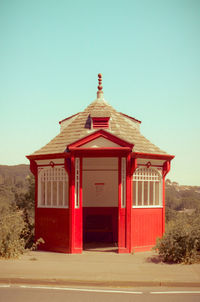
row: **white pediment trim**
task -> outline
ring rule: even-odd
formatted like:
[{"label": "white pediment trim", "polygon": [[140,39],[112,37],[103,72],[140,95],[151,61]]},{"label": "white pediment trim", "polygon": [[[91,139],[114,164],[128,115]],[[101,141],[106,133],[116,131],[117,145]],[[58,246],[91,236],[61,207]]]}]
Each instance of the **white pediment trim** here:
[{"label": "white pediment trim", "polygon": [[106,147],[104,148],[115,147],[121,147],[121,146],[103,137],[99,137],[83,145],[81,145],[81,148],[102,148]]}]

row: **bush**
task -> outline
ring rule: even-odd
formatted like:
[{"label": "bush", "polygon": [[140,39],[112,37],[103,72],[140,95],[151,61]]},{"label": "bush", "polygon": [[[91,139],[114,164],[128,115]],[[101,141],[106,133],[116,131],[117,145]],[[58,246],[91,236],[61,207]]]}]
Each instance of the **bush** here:
[{"label": "bush", "polygon": [[25,241],[25,248],[28,249],[32,249],[34,245],[34,223],[35,222],[31,221],[31,218],[28,212],[25,207],[25,209],[23,209],[23,219],[25,224],[25,228],[23,233],[23,237]]},{"label": "bush", "polygon": [[16,208],[11,207],[1,206],[0,209],[0,257],[9,258],[17,257],[18,256],[25,251],[25,243],[24,236],[26,232],[26,225],[23,218],[23,214],[22,211],[21,211]]},{"label": "bush", "polygon": [[167,206],[166,205],[165,212],[165,222],[168,223],[171,221],[176,219],[179,213],[175,210],[172,209]]},{"label": "bush", "polygon": [[157,240],[157,243],[154,249],[158,250],[159,254],[164,262],[179,263],[186,263],[190,264],[191,263],[198,262],[200,259],[200,216],[198,211],[190,216],[182,214],[178,216],[172,221],[168,225],[166,231],[163,238]]},{"label": "bush", "polygon": [[34,207],[35,187],[35,180],[33,176],[34,175],[28,175],[25,180],[25,182],[27,187],[27,191],[19,193],[15,193],[15,200],[13,204],[17,206],[17,208],[18,208],[23,211],[23,217],[25,224],[26,230],[24,235],[23,236],[25,240],[26,244],[25,243],[25,248],[33,249],[32,248],[34,244]]},{"label": "bush", "polygon": [[15,195],[14,201],[10,197],[10,201],[4,196],[0,200],[0,257],[9,258],[13,258],[17,257],[25,252],[25,250],[35,250],[39,244],[44,243],[44,241],[42,238],[38,239],[36,243],[34,243],[34,202],[35,182],[33,176],[28,176],[26,179],[27,187],[27,191],[18,193],[14,189]]}]

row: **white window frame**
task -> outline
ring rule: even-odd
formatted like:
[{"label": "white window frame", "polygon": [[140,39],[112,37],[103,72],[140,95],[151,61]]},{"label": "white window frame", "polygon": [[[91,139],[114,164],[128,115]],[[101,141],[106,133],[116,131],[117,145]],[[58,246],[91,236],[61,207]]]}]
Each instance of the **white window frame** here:
[{"label": "white window frame", "polygon": [[[133,193],[132,204],[132,208],[162,208],[163,206],[163,202],[162,197],[163,187],[162,170],[161,168],[157,168],[151,167],[152,168],[142,167],[138,167],[134,173],[132,177],[132,189],[133,187],[133,182],[135,182],[135,192],[131,192]],[[138,205],[138,181],[142,182],[142,193],[141,191],[142,197],[142,204]],[[160,204],[154,204],[156,203],[155,194],[155,184],[159,182],[159,198],[158,203]],[[147,198],[147,205],[144,204],[144,183],[146,182],[148,183]],[[153,205],[150,205],[150,183],[153,183]],[[136,203],[135,205],[133,204],[134,194],[136,197]]]},{"label": "white window frame", "polygon": [[[68,208],[69,206],[69,195],[70,194],[66,195],[66,191],[67,189],[69,193],[69,183],[68,174],[65,169],[63,165],[55,166],[54,167],[50,166],[40,167],[38,169],[38,203],[37,207],[40,208]],[[63,196],[62,201],[62,205],[59,204],[59,185],[61,181],[62,183],[62,190]],[[57,188],[56,201],[53,202],[53,182],[57,182],[56,183]],[[48,202],[47,197],[47,182],[49,181],[51,185],[50,194],[50,202]],[[44,205],[42,202],[42,180],[44,183]],[[66,201],[66,197],[67,195],[67,199]]]},{"label": "white window frame", "polygon": [[79,208],[80,206],[80,158],[76,157],[78,158],[75,158],[75,208]]},{"label": "white window frame", "polygon": [[126,208],[126,158],[124,157],[122,158],[121,159],[121,208]]}]

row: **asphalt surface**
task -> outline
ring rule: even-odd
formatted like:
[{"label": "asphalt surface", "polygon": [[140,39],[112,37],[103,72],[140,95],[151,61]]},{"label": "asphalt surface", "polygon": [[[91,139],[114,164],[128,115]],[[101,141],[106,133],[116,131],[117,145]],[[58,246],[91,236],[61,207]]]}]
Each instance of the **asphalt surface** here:
[{"label": "asphalt surface", "polygon": [[62,302],[66,301],[75,302],[83,301],[84,302],[88,301],[99,302],[103,300],[109,301],[120,302],[136,301],[141,302],[152,301],[156,302],[162,300],[162,302],[174,301],[178,301],[185,302],[189,300],[195,302],[200,300],[200,291],[193,288],[184,288],[184,290],[181,288],[159,288],[159,290],[156,288],[142,288],[122,289],[105,289],[77,288],[55,287],[54,288],[41,286],[6,286],[2,288],[0,284],[0,302],[27,302],[25,301],[34,302],[38,301],[47,302],[45,301],[52,302]]}]

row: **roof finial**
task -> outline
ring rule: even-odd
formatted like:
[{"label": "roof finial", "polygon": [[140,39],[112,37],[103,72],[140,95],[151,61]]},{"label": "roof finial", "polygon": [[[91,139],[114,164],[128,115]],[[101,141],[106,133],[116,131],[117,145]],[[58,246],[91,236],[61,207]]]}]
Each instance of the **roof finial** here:
[{"label": "roof finial", "polygon": [[99,84],[97,88],[98,88],[97,94],[97,98],[100,99],[102,98],[103,94],[102,88],[103,90],[102,81],[102,75],[100,72],[98,75],[98,80]]}]

